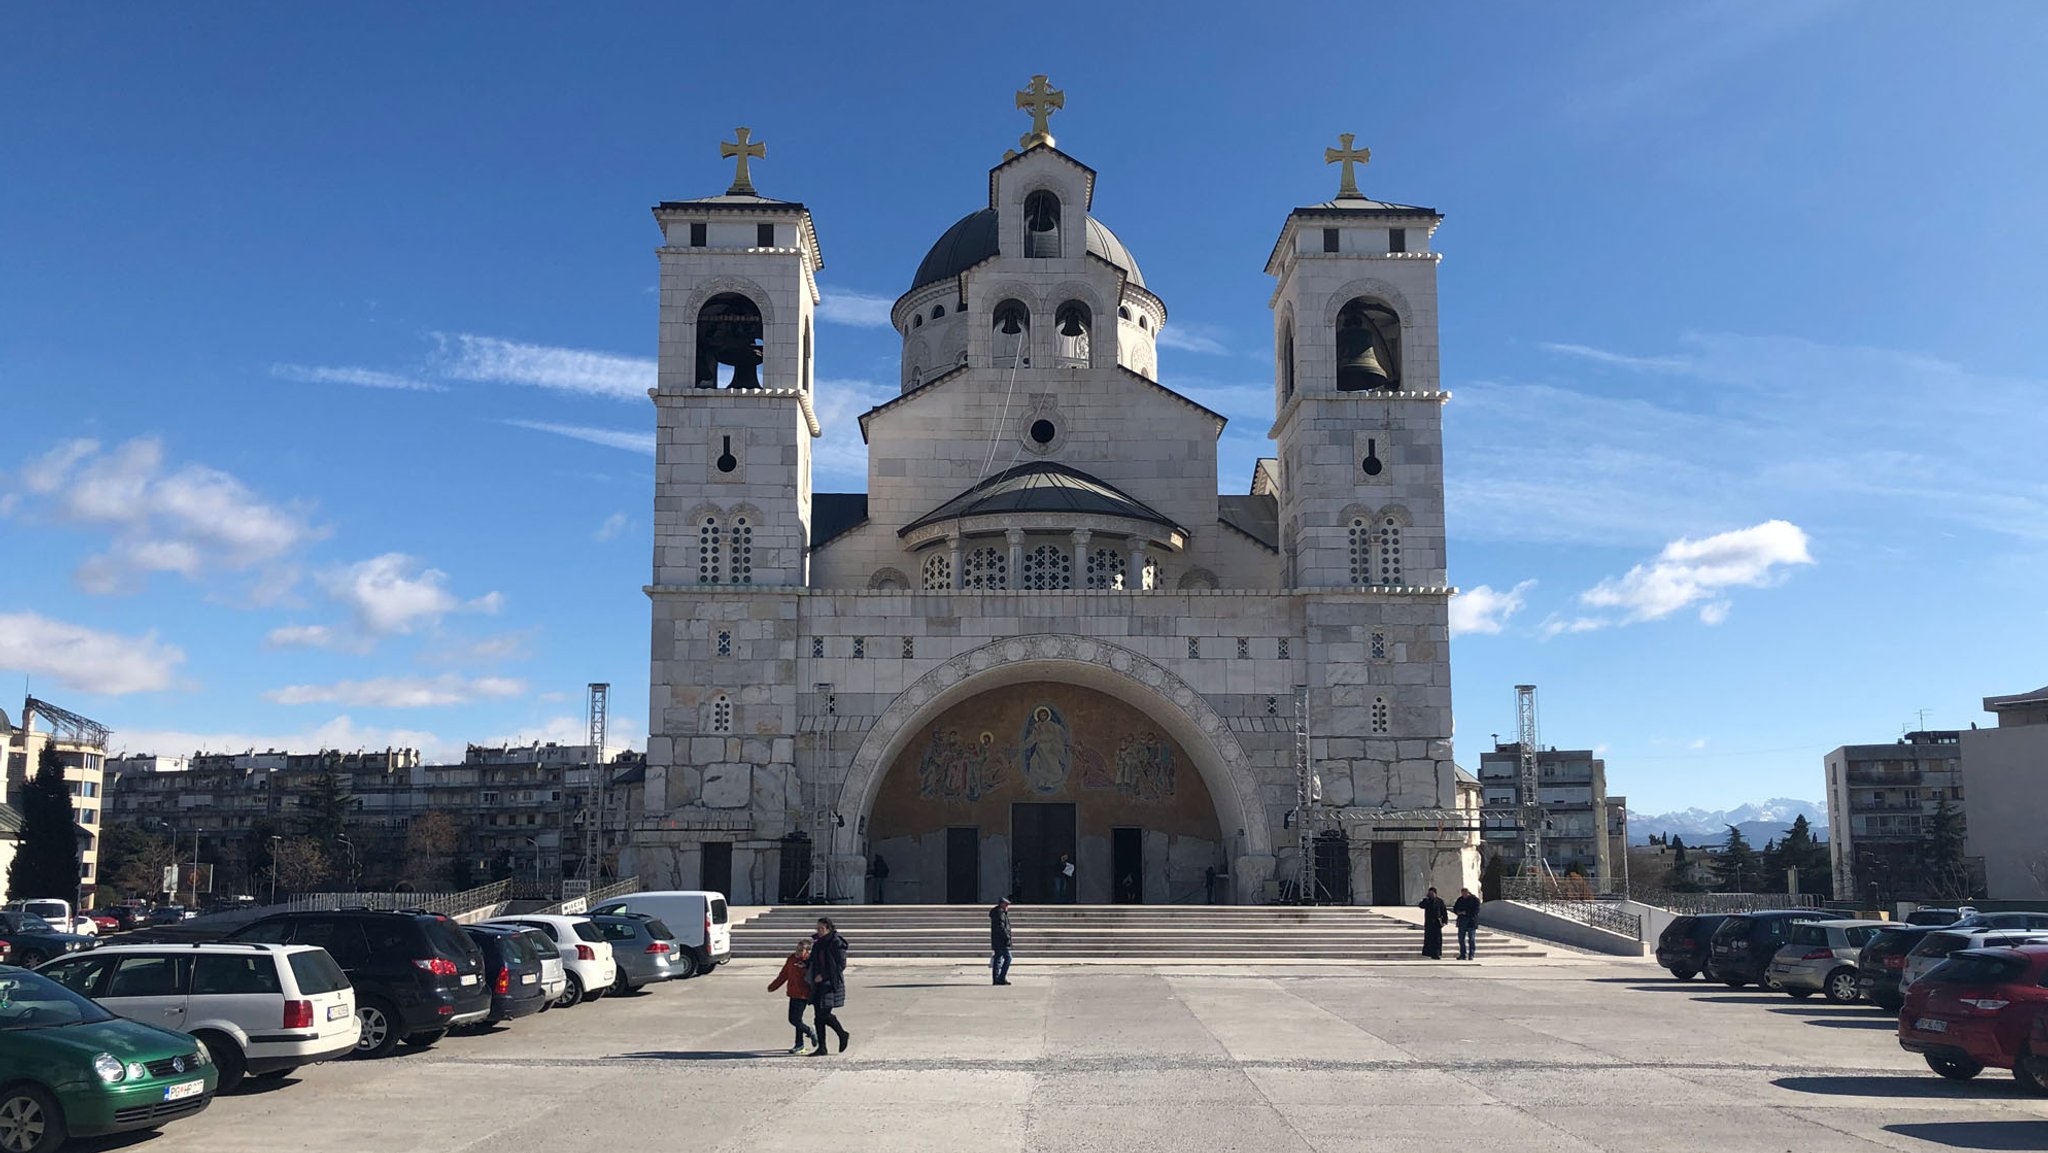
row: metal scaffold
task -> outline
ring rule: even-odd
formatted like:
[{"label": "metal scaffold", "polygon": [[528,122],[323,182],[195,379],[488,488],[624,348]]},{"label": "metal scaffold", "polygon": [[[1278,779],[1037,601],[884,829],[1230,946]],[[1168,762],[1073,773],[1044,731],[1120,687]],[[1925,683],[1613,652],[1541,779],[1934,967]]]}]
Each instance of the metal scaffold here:
[{"label": "metal scaffold", "polygon": [[608,802],[608,769],[605,756],[609,684],[589,683],[587,759],[590,771],[586,804],[583,876],[590,885],[600,884],[600,872],[608,868],[607,848]]}]

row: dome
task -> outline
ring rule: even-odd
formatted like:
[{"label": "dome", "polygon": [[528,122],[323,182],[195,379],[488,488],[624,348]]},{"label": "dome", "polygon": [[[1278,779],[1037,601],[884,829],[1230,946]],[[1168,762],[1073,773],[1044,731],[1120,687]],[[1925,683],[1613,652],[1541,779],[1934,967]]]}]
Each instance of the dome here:
[{"label": "dome", "polygon": [[[999,254],[998,210],[986,208],[966,215],[946,231],[930,249],[916,271],[911,290],[958,275],[982,261]],[[1131,284],[1144,288],[1144,281],[1131,253],[1109,229],[1091,216],[1087,218],[1087,251],[1107,261],[1125,273]]]}]

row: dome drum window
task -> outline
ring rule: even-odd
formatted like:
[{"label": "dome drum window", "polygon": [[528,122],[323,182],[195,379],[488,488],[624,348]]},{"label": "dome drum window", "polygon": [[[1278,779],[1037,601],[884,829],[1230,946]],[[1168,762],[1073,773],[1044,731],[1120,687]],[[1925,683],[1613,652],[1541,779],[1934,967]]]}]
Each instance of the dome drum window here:
[{"label": "dome drum window", "polygon": [[943,552],[934,552],[925,559],[922,565],[922,586],[925,591],[947,591],[953,588],[950,556]]},{"label": "dome drum window", "polygon": [[1072,588],[1072,557],[1070,549],[1048,543],[1035,546],[1023,556],[1022,587],[1031,590],[1062,590]]},{"label": "dome drum window", "polygon": [[990,546],[982,546],[968,551],[964,558],[962,588],[980,590],[999,590],[1008,588],[1008,560],[1006,550]]}]

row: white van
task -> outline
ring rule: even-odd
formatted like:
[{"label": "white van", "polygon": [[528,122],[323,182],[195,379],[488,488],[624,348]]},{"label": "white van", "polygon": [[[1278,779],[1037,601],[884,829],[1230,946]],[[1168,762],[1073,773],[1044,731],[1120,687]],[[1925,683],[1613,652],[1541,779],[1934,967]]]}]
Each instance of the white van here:
[{"label": "white van", "polygon": [[593,914],[615,915],[646,914],[663,921],[674,934],[681,949],[676,965],[676,976],[687,977],[707,973],[730,959],[730,934],[727,902],[724,894],[710,891],[645,891],[607,900],[589,911]]}]

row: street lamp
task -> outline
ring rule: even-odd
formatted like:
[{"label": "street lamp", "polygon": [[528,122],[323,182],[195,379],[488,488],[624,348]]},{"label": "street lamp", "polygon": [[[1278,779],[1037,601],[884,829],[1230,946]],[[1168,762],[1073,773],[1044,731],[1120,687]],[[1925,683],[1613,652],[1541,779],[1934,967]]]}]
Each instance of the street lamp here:
[{"label": "street lamp", "polygon": [[537,839],[532,837],[525,837],[525,842],[533,846],[535,855],[534,865],[536,886],[537,890],[542,886],[542,863],[541,846]]},{"label": "street lamp", "polygon": [[353,894],[358,888],[357,879],[356,852],[352,842],[346,834],[340,834],[335,838],[345,849],[348,867],[350,890]]},{"label": "street lamp", "polygon": [[269,839],[271,843],[270,878],[270,904],[275,905],[276,901],[278,863],[275,855],[283,839],[282,835],[271,835]]}]

